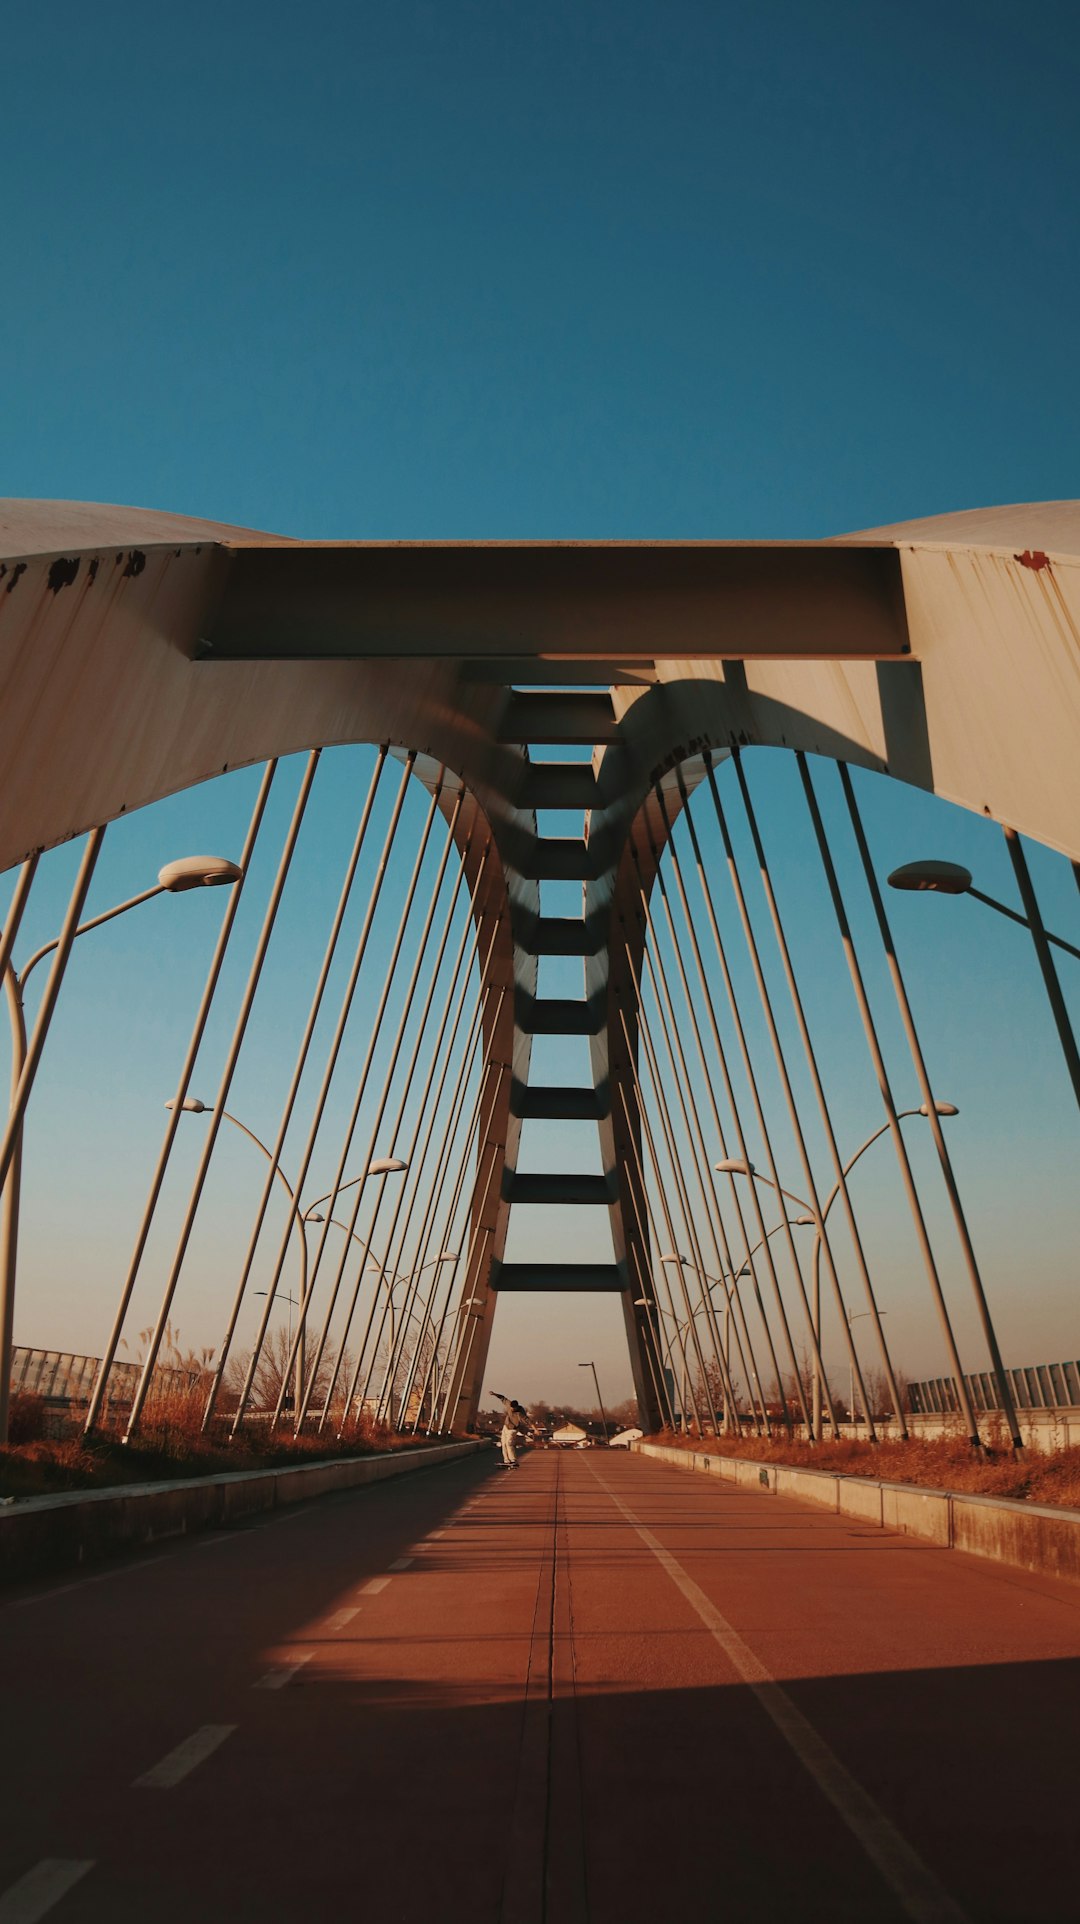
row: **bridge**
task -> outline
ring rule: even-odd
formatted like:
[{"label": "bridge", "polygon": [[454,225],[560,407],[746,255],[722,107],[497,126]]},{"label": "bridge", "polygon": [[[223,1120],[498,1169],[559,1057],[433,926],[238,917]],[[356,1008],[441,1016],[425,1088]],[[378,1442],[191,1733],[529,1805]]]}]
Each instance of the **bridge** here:
[{"label": "bridge", "polygon": [[[241,1440],[253,1427],[331,1439],[367,1422],[444,1437],[474,1430],[503,1297],[610,1298],[619,1308],[642,1428],[801,1438],[905,1430],[909,1410],[860,1189],[864,1157],[892,1155],[946,1407],[976,1448],[994,1424],[1022,1448],[1025,1418],[948,1137],[955,1106],[938,1085],[893,927],[889,887],[970,894],[1025,926],[1061,1085],[1080,1103],[1080,1063],[1060,968],[1078,950],[1043,915],[1032,846],[1080,869],[1080,503],[1031,503],[806,543],[320,544],[145,511],[69,503],[7,503],[0,514],[3,969],[12,1036],[11,1099],[0,1146],[0,1437],[7,1437],[14,1339],[31,1346],[22,1186],[43,1089],[59,1058],[70,973],[107,924],[121,936],[158,894],[201,916],[209,952],[154,1114],[155,1138],[100,1331],[72,1333],[86,1435],[139,1440],[180,1386],[205,1436]],[[16,1697],[0,1924],[42,1916],[272,1916],[356,1904],[393,1916],[574,1920],[676,1915],[1019,1918],[1072,1898],[1067,1789],[1053,1746],[1076,1673],[1076,1590],[656,1464],[593,1451],[531,1454],[512,1478],[485,1456],[14,1594],[5,1609]],[[932,860],[881,873],[864,802],[876,775],[998,824],[1023,912],[990,899],[967,870]],[[867,1138],[849,1142],[769,796],[780,779],[808,855],[876,1106]],[[134,896],[102,895],[111,847],[147,810],[203,786],[224,854],[174,857]],[[201,1366],[179,1355],[174,1322],[209,1273],[220,1334]],[[245,1218],[214,1189],[227,1144],[246,1157]],[[203,1230],[212,1205],[240,1238],[222,1281]],[[308,867],[301,946],[280,935]],[[514,1208],[551,1226],[514,1243]],[[528,1167],[530,1128],[557,1159]]]}]

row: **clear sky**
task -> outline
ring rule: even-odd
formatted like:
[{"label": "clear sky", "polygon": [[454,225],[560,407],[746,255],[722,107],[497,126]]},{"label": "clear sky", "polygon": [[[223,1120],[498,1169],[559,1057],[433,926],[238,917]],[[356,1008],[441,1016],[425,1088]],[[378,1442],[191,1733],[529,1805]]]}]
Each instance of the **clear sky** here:
[{"label": "clear sky", "polygon": [[[0,494],[132,502],[310,537],[814,537],[974,505],[1079,495],[1080,23],[1072,6],[788,4],[440,4],[81,6],[59,3],[7,11],[0,172],[7,188],[0,288]],[[987,1257],[1018,1361],[1080,1353],[1067,1199],[1076,1127],[1023,937],[973,905],[924,901],[895,908],[944,1073],[967,1094],[957,1153],[988,1214]],[[83,1251],[93,1290],[60,1274],[83,1225],[31,1170],[20,1340],[92,1345],[114,1258]],[[583,1307],[553,1333],[533,1309],[505,1304],[494,1359],[512,1391],[566,1399],[578,1390],[578,1355],[597,1354],[616,1389],[627,1381],[613,1304]],[[189,796],[152,824],[124,824],[93,901],[100,908],[193,837],[234,853],[252,780],[239,776],[224,814]],[[882,860],[903,859],[925,845],[967,860],[1009,901],[1011,883],[994,830],[862,784]],[[160,917],[201,917],[210,943],[209,903],[156,903],[124,927],[132,967],[160,957]],[[1076,939],[1076,896],[1066,871],[1035,852],[1049,920]],[[127,1116],[114,1156],[133,1195],[145,1181],[144,1114]],[[856,1142],[878,1119],[854,1072],[840,1114]],[[39,1124],[82,1168],[84,1153],[43,1086]],[[84,1085],[124,1051],[123,1026],[81,1063]],[[166,967],[153,984],[178,1012],[193,990]],[[840,977],[820,1002],[825,1032],[842,1036]],[[215,1341],[210,1309],[179,1315],[185,1338]],[[778,833],[794,808],[778,777],[764,819]],[[107,991],[107,969],[86,959],[86,1008]],[[790,868],[792,899],[810,907],[808,863]],[[933,1346],[912,1326],[910,1364],[930,1367]],[[996,1171],[1020,1160],[1025,1183],[1006,1189]],[[141,1101],[161,1079],[137,1075]]]}]

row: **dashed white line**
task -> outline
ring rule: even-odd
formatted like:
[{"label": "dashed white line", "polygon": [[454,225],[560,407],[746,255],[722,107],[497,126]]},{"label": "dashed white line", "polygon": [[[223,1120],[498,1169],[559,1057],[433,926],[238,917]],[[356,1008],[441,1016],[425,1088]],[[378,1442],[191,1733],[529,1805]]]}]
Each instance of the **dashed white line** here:
[{"label": "dashed white line", "polygon": [[177,1785],[218,1748],[238,1727],[234,1724],[208,1724],[201,1727],[150,1770],[135,1779],[133,1788],[169,1789]]},{"label": "dashed white line", "polygon": [[391,1562],[388,1567],[390,1571],[402,1571],[410,1567],[414,1560],[413,1556],[403,1556]]},{"label": "dashed white line", "polygon": [[374,1595],[385,1589],[391,1580],[389,1576],[379,1576],[371,1579],[362,1586],[361,1594]]},{"label": "dashed white line", "polygon": [[309,1651],[286,1664],[272,1669],[252,1685],[253,1689],[270,1690],[278,1690],[285,1687],[301,1668],[309,1662],[313,1653]]},{"label": "dashed white line", "polygon": [[326,1628],[330,1631],[337,1631],[343,1629],[355,1618],[358,1613],[357,1607],[351,1607],[339,1611],[333,1616],[327,1620]]},{"label": "dashed white line", "polygon": [[48,1858],[42,1860],[0,1896],[0,1924],[37,1924],[70,1889],[92,1868],[94,1860],[71,1860]]}]

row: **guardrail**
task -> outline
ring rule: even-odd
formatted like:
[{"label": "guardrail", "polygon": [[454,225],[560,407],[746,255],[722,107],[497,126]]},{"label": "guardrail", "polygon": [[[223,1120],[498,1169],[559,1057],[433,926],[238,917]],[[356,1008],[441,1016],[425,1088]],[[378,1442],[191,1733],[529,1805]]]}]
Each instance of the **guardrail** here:
[{"label": "guardrail", "polygon": [[450,1444],[410,1448],[384,1455],[338,1458],[279,1469],[226,1473],[217,1476],[58,1494],[21,1500],[0,1511],[0,1580],[11,1581],[69,1568],[168,1538],[233,1524],[253,1514],[444,1464],[476,1452],[483,1445],[472,1440]]},{"label": "guardrail", "polygon": [[1080,1511],[1060,1509],[993,1497],[931,1489],[735,1457],[645,1443],[633,1443],[630,1450],[684,1470],[704,1472],[741,1486],[789,1497],[946,1548],[960,1550],[1044,1575],[1080,1583]]},{"label": "guardrail", "polygon": [[[1080,1408],[1080,1362],[1070,1361],[1009,1368],[1005,1372],[1017,1411]],[[938,1377],[908,1384],[911,1412],[917,1414],[950,1414],[960,1412],[956,1386],[951,1377]],[[989,1412],[1003,1409],[991,1372],[975,1372],[963,1378],[976,1410]]]}]

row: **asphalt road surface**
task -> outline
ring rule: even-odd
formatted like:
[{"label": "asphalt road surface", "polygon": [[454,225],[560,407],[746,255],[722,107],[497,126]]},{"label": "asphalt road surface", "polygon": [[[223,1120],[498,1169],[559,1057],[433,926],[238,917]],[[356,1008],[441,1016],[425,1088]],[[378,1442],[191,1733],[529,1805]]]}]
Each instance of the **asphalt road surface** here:
[{"label": "asphalt road surface", "polygon": [[1080,1591],[638,1458],[595,1452],[527,1454],[514,1474],[487,1455],[202,1537],[68,1581],[8,1592],[0,1611],[3,1639],[0,1924],[98,1924],[393,1920],[431,1924],[710,1924],[710,1920],[917,1920],[919,1924],[1080,1917],[1078,1774]]}]

